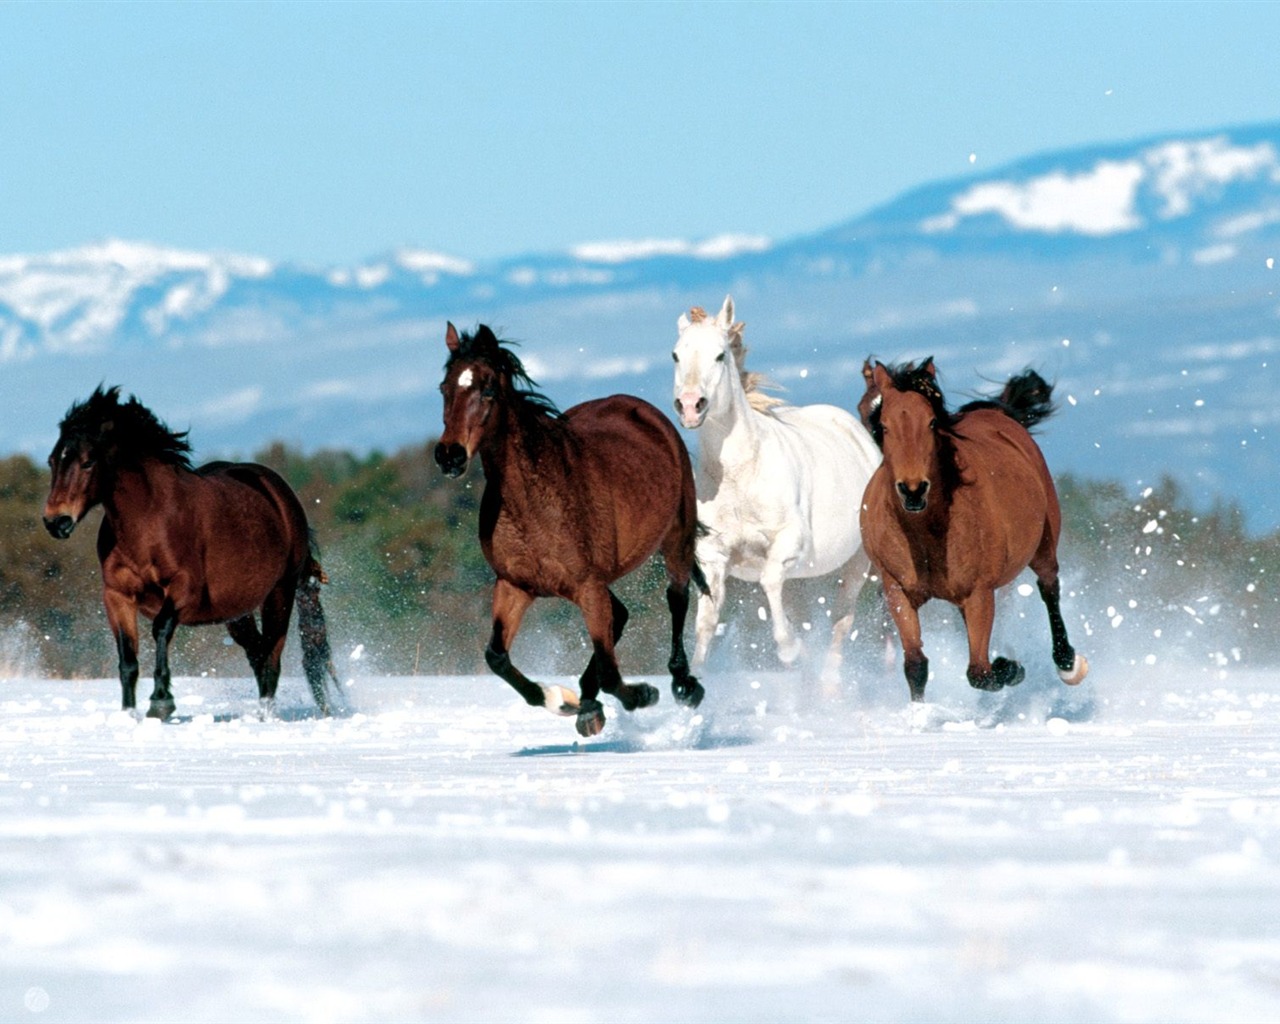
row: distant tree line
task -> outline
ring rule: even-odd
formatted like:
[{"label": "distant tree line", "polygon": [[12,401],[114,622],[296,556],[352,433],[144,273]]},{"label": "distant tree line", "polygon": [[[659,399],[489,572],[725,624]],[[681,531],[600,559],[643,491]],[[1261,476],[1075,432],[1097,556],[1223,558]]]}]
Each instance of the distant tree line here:
[{"label": "distant tree line", "polygon": [[[475,533],[483,482],[478,461],[464,480],[445,480],[433,465],[431,444],[413,446],[391,455],[323,451],[308,455],[277,443],[254,457],[279,471],[298,491],[315,531],[330,584],[322,593],[340,674],[484,673],[483,649],[488,637],[491,572],[483,559]],[[1064,607],[1075,644],[1087,652],[1104,645],[1114,656],[1138,662],[1148,655],[1211,663],[1269,663],[1280,660],[1280,533],[1250,537],[1239,506],[1223,502],[1199,511],[1171,479],[1136,496],[1120,484],[1065,475],[1057,479],[1064,517],[1063,563]],[[23,455],[0,460],[0,676],[35,671],[61,677],[113,677],[117,661],[102,609],[100,575],[93,542],[101,512],[92,512],[70,541],[53,541],[39,522],[49,474]],[[662,564],[656,560],[618,585],[617,592],[633,613],[618,654],[625,674],[662,673],[669,650]],[[590,652],[578,611],[565,602],[536,602],[516,645],[516,660],[534,674],[577,674]],[[742,667],[773,668],[773,650],[757,587],[732,585],[724,614],[729,625],[721,644]],[[247,666],[222,629],[179,630],[173,657],[177,674],[248,675]],[[854,660],[882,658],[888,623],[875,586],[864,589]],[[828,581],[796,581],[787,590],[799,618],[821,637],[833,588]],[[1024,613],[1041,627],[1039,600]],[[1001,604],[995,630],[998,644],[1005,612]],[[297,669],[297,641],[290,638],[289,655]],[[152,654],[144,642],[144,667]]]}]

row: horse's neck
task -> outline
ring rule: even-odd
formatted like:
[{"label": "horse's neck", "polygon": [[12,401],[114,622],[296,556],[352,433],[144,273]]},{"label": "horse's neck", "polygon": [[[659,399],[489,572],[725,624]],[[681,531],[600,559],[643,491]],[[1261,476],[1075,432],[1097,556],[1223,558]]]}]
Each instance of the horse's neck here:
[{"label": "horse's neck", "polygon": [[[177,507],[174,497],[179,485],[178,476],[185,471],[179,467],[148,459],[137,466],[114,469],[114,486],[103,501],[104,511],[118,538],[127,538],[130,534],[131,512],[156,510],[163,516]],[[148,522],[154,523],[155,516],[147,516]]]},{"label": "horse's neck", "polygon": [[508,502],[520,502],[522,494],[538,501],[537,495],[546,493],[547,486],[555,483],[553,478],[562,475],[562,461],[558,456],[556,439],[550,436],[539,440],[540,454],[544,456],[535,462],[532,453],[534,439],[527,436],[525,432],[528,428],[520,423],[514,413],[509,413],[503,428],[479,451],[488,486],[497,488]]},{"label": "horse's neck", "polygon": [[739,470],[744,466],[756,462],[764,430],[761,415],[751,408],[745,394],[740,387],[734,387],[732,400],[725,414],[707,417],[700,429],[700,464],[704,474],[718,480]]}]

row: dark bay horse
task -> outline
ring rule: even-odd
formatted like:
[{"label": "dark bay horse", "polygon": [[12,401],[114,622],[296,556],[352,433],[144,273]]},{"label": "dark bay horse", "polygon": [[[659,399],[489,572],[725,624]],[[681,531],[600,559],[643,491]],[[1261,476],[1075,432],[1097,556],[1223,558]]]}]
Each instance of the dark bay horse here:
[{"label": "dark bay horse", "polygon": [[911,700],[923,701],[929,663],[923,652],[918,608],[935,596],[959,606],[965,622],[969,646],[968,680],[973,687],[990,691],[1021,682],[1026,672],[1015,660],[989,657],[996,589],[1010,583],[1028,565],[1036,575],[1049,619],[1054,663],[1064,683],[1078,685],[1088,672],[1088,662],[1071,647],[1061,613],[1057,547],[1062,519],[1052,477],[1028,429],[1052,413],[1051,386],[1032,370],[1011,378],[998,399],[970,403],[954,414],[947,410],[931,358],[918,367],[874,365],[868,376],[868,391],[859,407],[885,458],[865,492],[861,514],[864,541],[883,582],[886,599],[900,635]]},{"label": "dark bay horse", "polygon": [[[156,646],[155,683],[147,716],[165,719],[174,712],[168,649],[177,626],[225,623],[232,638],[245,650],[266,712],[272,708],[287,629],[296,597],[305,673],[317,704],[324,713],[330,712],[325,679],[334,678],[319,588],[325,577],[316,559],[305,513],[292,489],[273,471],[257,464],[214,462],[193,470],[185,433],[173,433],[134,397],[121,403],[118,388],[98,389],[84,402],[73,404],[60,424],[60,436],[49,458],[52,481],[42,520],[53,537],[67,539],[87,512],[100,503],[105,511],[96,543],[103,574],[105,612],[117,645],[124,709],[135,709],[138,672],[138,612],[151,619]],[[254,612],[261,611],[261,630],[255,621]]]},{"label": "dark bay horse", "polygon": [[[599,691],[614,695],[628,711],[656,703],[659,691],[645,684],[626,684],[622,679],[614,653],[629,613],[608,587],[661,551],[668,579],[667,598],[672,627],[669,667],[675,699],[694,707],[702,700],[704,689],[690,673],[683,638],[691,578],[705,593],[706,585],[695,559],[697,524],[696,495],[689,454],[673,425],[653,405],[625,394],[586,402],[562,412],[535,390],[519,359],[485,326],[460,336],[451,323],[446,330],[447,358],[442,386],[444,430],[434,456],[445,475],[460,476],[475,455],[480,455],[486,482],[479,515],[479,536],[484,556],[497,575],[493,596],[492,634],[485,653],[488,665],[530,704],[575,717],[577,731],[585,737],[600,733],[605,722]],[[509,652],[531,601],[544,595],[566,598],[582,610],[594,651],[580,681],[581,698],[557,686],[543,686],[529,680],[511,663]]]}]

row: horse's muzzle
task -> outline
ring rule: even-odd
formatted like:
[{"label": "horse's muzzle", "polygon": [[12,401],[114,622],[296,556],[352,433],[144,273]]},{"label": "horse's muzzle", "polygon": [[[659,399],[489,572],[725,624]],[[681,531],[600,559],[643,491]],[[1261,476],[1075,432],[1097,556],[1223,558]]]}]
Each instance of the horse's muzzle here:
[{"label": "horse's muzzle", "polygon": [[898,482],[896,486],[903,508],[909,513],[919,513],[927,507],[927,496],[930,486],[929,480],[924,480],[913,489],[903,482]]},{"label": "horse's muzzle", "polygon": [[694,392],[684,392],[675,399],[674,406],[684,428],[693,429],[699,428],[705,419],[709,403],[707,398]]},{"label": "horse's muzzle", "polygon": [[436,445],[434,454],[435,460],[444,474],[453,478],[460,476],[466,470],[469,459],[465,447],[457,443],[446,444],[442,442]]},{"label": "horse's muzzle", "polygon": [[42,517],[44,525],[49,534],[56,539],[66,539],[71,536],[76,526],[76,522],[73,517],[64,514],[52,517]]}]

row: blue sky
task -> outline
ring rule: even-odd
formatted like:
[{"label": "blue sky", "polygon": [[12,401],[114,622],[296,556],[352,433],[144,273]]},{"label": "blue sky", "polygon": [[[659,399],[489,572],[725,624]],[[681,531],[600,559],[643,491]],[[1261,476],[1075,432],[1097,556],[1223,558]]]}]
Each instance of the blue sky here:
[{"label": "blue sky", "polygon": [[0,3],[0,253],[40,252],[112,237],[313,263],[354,263],[405,244],[473,259],[565,248],[579,242],[651,237],[701,238],[729,231],[784,238],[832,226],[927,181],[976,173],[1042,150],[1280,118],[1280,4],[733,3],[693,4]]}]

